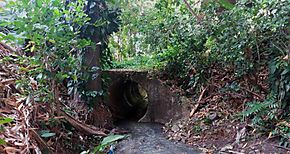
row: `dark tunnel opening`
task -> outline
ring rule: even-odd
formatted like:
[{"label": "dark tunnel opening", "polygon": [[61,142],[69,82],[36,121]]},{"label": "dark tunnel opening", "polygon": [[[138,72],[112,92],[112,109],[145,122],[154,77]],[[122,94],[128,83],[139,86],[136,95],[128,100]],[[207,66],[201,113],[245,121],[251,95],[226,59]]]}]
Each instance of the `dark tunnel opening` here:
[{"label": "dark tunnel opening", "polygon": [[144,116],[147,110],[148,102],[148,96],[146,91],[141,85],[136,82],[129,80],[121,80],[112,85],[108,90],[109,90],[109,98],[108,103],[109,101],[109,107],[113,116],[115,122],[122,120],[138,121],[139,120]]}]

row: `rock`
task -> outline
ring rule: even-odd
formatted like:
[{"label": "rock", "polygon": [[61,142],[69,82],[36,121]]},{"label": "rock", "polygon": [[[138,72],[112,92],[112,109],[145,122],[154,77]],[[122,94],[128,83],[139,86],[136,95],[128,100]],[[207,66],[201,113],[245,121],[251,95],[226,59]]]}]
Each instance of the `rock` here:
[{"label": "rock", "polygon": [[255,151],[251,151],[247,154],[256,154]]},{"label": "rock", "polygon": [[176,141],[180,141],[182,138],[180,136],[176,135],[172,138]]},{"label": "rock", "polygon": [[169,123],[165,123],[165,127],[171,127],[171,122],[167,122]]},{"label": "rock", "polygon": [[171,129],[173,132],[176,132],[180,130],[180,129],[177,125],[173,125]]},{"label": "rock", "polygon": [[246,127],[242,128],[239,132],[238,130],[235,140],[235,144],[236,142],[237,144],[241,141],[243,140],[241,139],[244,139],[246,135]]},{"label": "rock", "polygon": [[186,139],[184,138],[182,138],[181,142],[184,143],[186,143]]},{"label": "rock", "polygon": [[210,113],[208,116],[209,119],[213,121],[214,120],[218,117],[216,112],[212,112],[214,113]]},{"label": "rock", "polygon": [[261,153],[261,152],[258,148],[257,150],[256,148],[255,153]]},{"label": "rock", "polygon": [[222,152],[226,152],[226,151],[234,149],[233,148],[233,146],[231,145],[227,145],[223,147],[223,149],[222,147],[220,151]]}]

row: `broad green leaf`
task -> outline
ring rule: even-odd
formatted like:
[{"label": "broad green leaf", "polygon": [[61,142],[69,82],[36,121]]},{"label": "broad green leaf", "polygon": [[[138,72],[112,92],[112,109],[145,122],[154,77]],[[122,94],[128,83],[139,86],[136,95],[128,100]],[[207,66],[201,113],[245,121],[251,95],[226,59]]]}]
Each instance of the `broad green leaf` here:
[{"label": "broad green leaf", "polygon": [[52,133],[48,130],[44,131],[41,132],[41,137],[46,138],[48,138],[56,135],[56,133]]},{"label": "broad green leaf", "polygon": [[36,0],[36,3],[38,7],[41,7],[43,2],[41,1],[43,0]]},{"label": "broad green leaf", "polygon": [[0,125],[12,122],[14,120],[11,118],[2,118],[4,117],[0,118]]},{"label": "broad green leaf", "polygon": [[94,153],[99,152],[103,152],[104,148],[110,144],[111,143],[124,138],[128,136],[129,135],[111,135],[106,137],[105,137],[102,141],[99,146],[95,147],[93,154]]},{"label": "broad green leaf", "polygon": [[234,8],[234,5],[232,3],[227,0],[219,0],[220,5],[221,5],[226,9],[230,10]]},{"label": "broad green leaf", "polygon": [[7,143],[2,139],[0,139],[0,145],[5,145]]},{"label": "broad green leaf", "polygon": [[290,69],[286,69],[280,74],[282,75],[286,75],[289,71],[290,73]]},{"label": "broad green leaf", "polygon": [[47,138],[57,135],[54,133],[45,133],[40,136],[46,138]]},{"label": "broad green leaf", "polygon": [[31,100],[31,97],[33,96],[29,95],[28,95],[26,100],[26,104],[29,104]]},{"label": "broad green leaf", "polygon": [[107,145],[108,144],[116,141],[124,138],[128,136],[125,135],[111,135],[106,137],[102,140],[101,144],[103,145]]}]

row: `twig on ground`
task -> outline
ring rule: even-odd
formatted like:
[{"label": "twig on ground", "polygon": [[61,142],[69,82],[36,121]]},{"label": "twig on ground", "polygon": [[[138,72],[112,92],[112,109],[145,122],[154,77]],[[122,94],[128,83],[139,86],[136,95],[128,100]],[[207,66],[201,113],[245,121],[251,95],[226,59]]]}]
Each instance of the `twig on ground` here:
[{"label": "twig on ground", "polygon": [[0,42],[0,45],[4,47],[6,49],[13,53],[15,53],[16,50],[10,46],[2,42]]},{"label": "twig on ground", "polygon": [[190,117],[192,117],[198,108],[201,102],[202,97],[203,99],[204,94],[207,89],[207,87],[203,89],[200,95],[196,104],[190,113]]},{"label": "twig on ground", "polygon": [[250,89],[242,88],[244,90],[257,97],[261,100],[262,100],[266,99],[262,96],[256,93],[249,90]]},{"label": "twig on ground", "polygon": [[285,150],[290,151],[290,148],[287,148],[279,145],[271,144],[274,146],[278,148],[284,149]]},{"label": "twig on ground", "polygon": [[36,140],[42,152],[43,151],[48,151],[48,153],[53,154],[52,150],[50,148],[47,144],[38,134],[35,130],[31,129],[29,129],[29,131],[33,139],[34,138]]}]

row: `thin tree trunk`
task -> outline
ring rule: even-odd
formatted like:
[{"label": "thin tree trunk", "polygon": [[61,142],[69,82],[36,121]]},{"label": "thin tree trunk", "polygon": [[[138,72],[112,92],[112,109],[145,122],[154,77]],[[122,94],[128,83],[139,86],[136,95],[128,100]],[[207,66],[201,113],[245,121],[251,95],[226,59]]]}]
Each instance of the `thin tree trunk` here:
[{"label": "thin tree trunk", "polygon": [[203,20],[196,14],[195,14],[193,10],[187,0],[183,0],[191,14],[196,18],[197,22],[201,23],[200,22]]}]

